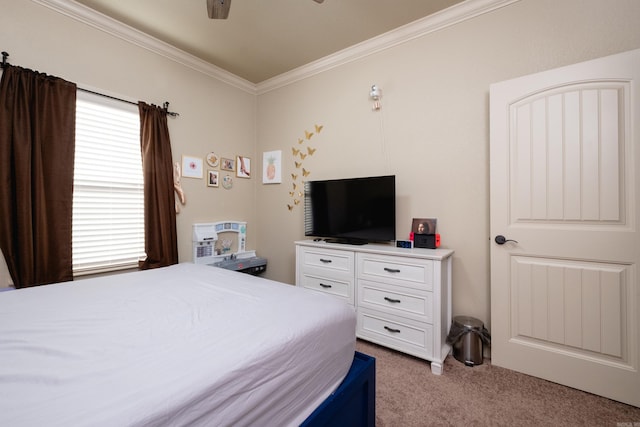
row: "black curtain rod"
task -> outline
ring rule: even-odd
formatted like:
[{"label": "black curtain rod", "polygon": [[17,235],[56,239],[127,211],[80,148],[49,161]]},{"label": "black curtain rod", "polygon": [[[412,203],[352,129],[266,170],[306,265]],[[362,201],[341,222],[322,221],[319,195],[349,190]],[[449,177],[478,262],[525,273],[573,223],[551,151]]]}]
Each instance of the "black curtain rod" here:
[{"label": "black curtain rod", "polygon": [[[88,93],[100,96],[114,100],[126,103],[133,105],[138,105],[138,103],[109,95],[98,92],[91,90],[79,87],[77,87],[77,90]],[[179,113],[175,112],[168,111],[169,102],[163,102],[163,109],[166,114],[173,117],[179,116]]]},{"label": "black curtain rod", "polygon": [[[94,91],[85,88],[77,87],[78,90],[107,98],[134,105],[138,105],[138,103],[116,97]],[[7,62],[7,58],[9,55],[6,51],[1,52],[2,56],[2,61],[0,67],[4,69],[7,65],[11,65]],[[173,117],[179,116],[179,113],[175,112],[171,112],[168,110],[169,102],[164,102],[163,107],[166,114]]]}]

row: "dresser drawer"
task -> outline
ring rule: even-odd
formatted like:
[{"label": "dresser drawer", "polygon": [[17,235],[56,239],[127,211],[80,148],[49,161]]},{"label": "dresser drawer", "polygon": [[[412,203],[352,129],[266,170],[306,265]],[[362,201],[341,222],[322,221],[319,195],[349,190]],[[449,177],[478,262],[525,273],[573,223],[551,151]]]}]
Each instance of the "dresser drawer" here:
[{"label": "dresser drawer", "polygon": [[420,259],[406,258],[364,253],[357,253],[357,278],[378,281],[428,290],[432,290],[433,284],[433,261]]},{"label": "dresser drawer", "polygon": [[389,314],[412,318],[415,320],[428,323],[433,323],[433,296],[432,292],[390,285],[359,279],[357,283],[357,290],[358,306],[383,311]]},{"label": "dresser drawer", "polygon": [[304,270],[312,269],[329,271],[335,273],[344,273],[353,276],[354,272],[354,256],[353,252],[327,249],[323,249],[300,247],[299,254],[298,265]]},{"label": "dresser drawer", "polygon": [[343,298],[349,303],[353,305],[354,303],[354,299],[353,282],[348,280],[340,280],[303,273],[301,277],[301,282],[297,285],[309,289],[322,292]]},{"label": "dresser drawer", "polygon": [[431,325],[391,316],[387,316],[378,312],[358,307],[357,318],[357,336],[420,357],[431,357],[433,346],[433,330]]}]

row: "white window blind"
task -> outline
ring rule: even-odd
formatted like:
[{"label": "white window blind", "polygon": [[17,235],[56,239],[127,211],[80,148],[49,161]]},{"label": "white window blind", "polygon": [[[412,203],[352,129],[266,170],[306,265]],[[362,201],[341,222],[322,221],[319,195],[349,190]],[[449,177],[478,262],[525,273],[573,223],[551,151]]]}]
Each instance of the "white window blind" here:
[{"label": "white window blind", "polygon": [[73,250],[73,273],[77,275],[135,267],[139,259],[144,258],[144,208],[143,179],[140,146],[139,114],[137,106],[78,91],[76,110],[76,137],[74,183],[72,240]]}]

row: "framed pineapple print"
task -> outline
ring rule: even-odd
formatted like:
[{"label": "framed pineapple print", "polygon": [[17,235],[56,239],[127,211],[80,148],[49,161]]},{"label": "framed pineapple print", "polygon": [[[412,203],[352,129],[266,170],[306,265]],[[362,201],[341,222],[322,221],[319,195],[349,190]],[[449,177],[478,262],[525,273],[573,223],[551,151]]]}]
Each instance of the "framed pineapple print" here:
[{"label": "framed pineapple print", "polygon": [[277,184],[281,183],[281,161],[282,153],[281,149],[276,151],[263,152],[263,178],[262,180],[263,184]]}]

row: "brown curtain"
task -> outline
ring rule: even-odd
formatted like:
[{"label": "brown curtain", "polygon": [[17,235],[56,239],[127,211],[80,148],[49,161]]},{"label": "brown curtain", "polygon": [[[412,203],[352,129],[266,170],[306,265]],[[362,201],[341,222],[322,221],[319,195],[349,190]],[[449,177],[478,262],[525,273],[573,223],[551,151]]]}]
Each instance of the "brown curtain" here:
[{"label": "brown curtain", "polygon": [[76,85],[58,78],[19,67],[6,65],[0,84],[0,247],[5,257],[14,285],[18,288],[72,280],[72,212],[75,130]]},{"label": "brown curtain", "polygon": [[178,263],[175,203],[173,176],[172,157],[166,112],[163,108],[139,102],[141,134],[141,146],[144,181],[145,235],[145,247],[147,258],[140,264],[140,268],[147,269],[171,265]]}]

